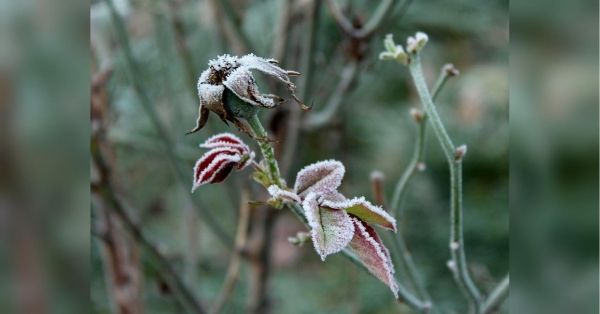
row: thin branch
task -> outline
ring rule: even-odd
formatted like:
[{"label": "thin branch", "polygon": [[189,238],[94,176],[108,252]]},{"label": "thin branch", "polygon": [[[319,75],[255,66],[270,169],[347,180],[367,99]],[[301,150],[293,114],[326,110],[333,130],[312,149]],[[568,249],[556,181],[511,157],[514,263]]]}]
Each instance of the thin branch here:
[{"label": "thin branch", "polygon": [[129,215],[125,209],[125,206],[115,193],[111,180],[110,170],[100,151],[98,139],[92,139],[91,148],[91,154],[100,175],[99,184],[92,186],[93,192],[106,201],[110,209],[120,218],[125,228],[158,265],[167,283],[180,302],[193,313],[205,313],[204,308],[200,302],[188,289],[167,260],[151,242],[146,237],[139,227]]},{"label": "thin branch", "polygon": [[[302,39],[304,44],[301,46],[303,47],[300,64],[300,70],[301,76],[298,85],[298,97],[304,101],[307,94],[308,86],[310,82],[314,51],[316,46],[316,33],[318,21],[318,12],[321,4],[321,0],[312,0],[310,5],[307,10],[306,15],[307,24],[306,37]],[[281,162],[282,171],[284,178],[288,175],[293,159],[296,155],[297,144],[300,134],[302,112],[298,106],[292,106],[289,114],[285,140]]]},{"label": "thin branch", "polygon": [[494,289],[490,294],[487,299],[483,306],[482,313],[485,314],[490,314],[499,309],[508,297],[509,293],[509,275],[507,274],[504,278]]},{"label": "thin branch", "polygon": [[285,64],[285,51],[287,46],[288,38],[288,33],[292,4],[292,0],[280,0],[281,4],[280,14],[278,19],[276,31],[273,41],[271,54],[274,59],[278,60],[281,64]]},{"label": "thin branch", "polygon": [[373,196],[376,204],[383,207],[386,211],[388,207],[387,205],[385,193],[383,185],[384,185],[384,174],[379,171],[372,171],[370,177],[371,187]]},{"label": "thin branch", "polygon": [[183,70],[185,74],[187,89],[190,93],[193,100],[197,97],[196,86],[196,82],[199,75],[195,72],[192,57],[186,37],[184,25],[178,5],[175,0],[168,0],[167,2],[171,16],[172,25],[175,35],[176,47],[183,64]]},{"label": "thin branch", "polygon": [[[415,147],[411,161],[397,183],[391,202],[392,208],[394,209],[396,218],[401,217],[403,207],[400,203],[405,197],[409,181],[419,169],[423,169],[424,165],[424,151],[427,132],[427,122],[429,118],[428,112],[423,112],[420,117],[416,117],[418,125],[418,133],[415,143]],[[438,95],[449,77],[457,75],[457,72],[452,65],[445,65],[441,72],[439,77],[431,93],[433,101],[436,101]],[[452,71],[449,70],[451,67]]]},{"label": "thin branch", "polygon": [[334,19],[343,30],[349,35],[354,38],[361,39],[367,38],[374,34],[383,21],[390,13],[397,0],[382,0],[369,20],[362,28],[355,28],[343,13],[338,4],[333,0],[327,0],[328,7]]},{"label": "thin branch", "polygon": [[457,155],[456,149],[446,130],[436,109],[428,89],[423,73],[419,53],[410,55],[412,59],[409,64],[409,68],[425,110],[430,117],[430,122],[447,158],[449,164],[451,180],[451,226],[450,247],[455,270],[454,275],[456,281],[463,291],[469,302],[471,310],[481,314],[482,302],[481,294],[471,278],[467,266],[464,246],[463,231],[462,188],[462,156]]},{"label": "thin branch", "polygon": [[[186,187],[186,182],[189,182],[190,175],[187,170],[183,169],[181,164],[175,153],[175,146],[165,128],[159,119],[148,94],[145,88],[141,72],[131,50],[128,35],[123,21],[116,11],[111,0],[104,0],[110,8],[111,13],[121,46],[124,52],[127,65],[131,73],[134,87],[140,99],[140,102],[148,115],[164,146],[166,148],[167,156],[175,171],[182,185]],[[224,245],[229,248],[233,247],[232,241],[229,237],[218,224],[207,209],[208,207],[202,205],[198,199],[189,196],[199,210],[202,218]]]},{"label": "thin branch", "polygon": [[238,219],[237,232],[235,242],[235,250],[233,251],[233,255],[227,271],[224,283],[219,294],[210,311],[211,314],[216,314],[220,312],[225,302],[233,290],[234,286],[237,281],[243,252],[246,242],[249,224],[250,208],[248,202],[250,198],[246,189],[245,188],[242,192],[240,210],[240,214]]},{"label": "thin branch", "polygon": [[340,75],[340,80],[333,93],[330,97],[323,109],[318,112],[312,113],[312,112],[304,118],[303,128],[313,130],[321,127],[330,122],[335,115],[346,95],[351,85],[358,73],[358,60],[351,60],[343,69]]}]

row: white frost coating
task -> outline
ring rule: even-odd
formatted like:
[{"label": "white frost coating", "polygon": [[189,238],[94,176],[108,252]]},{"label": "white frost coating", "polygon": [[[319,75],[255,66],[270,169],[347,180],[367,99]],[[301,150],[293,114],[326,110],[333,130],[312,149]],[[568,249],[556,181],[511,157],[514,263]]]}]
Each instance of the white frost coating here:
[{"label": "white frost coating", "polygon": [[326,160],[309,165],[304,168],[298,173],[294,188],[294,192],[300,196],[301,198],[307,196],[308,193],[313,192],[318,194],[321,196],[326,196],[335,191],[340,185],[345,172],[345,168],[341,162],[334,160]]},{"label": "white frost coating", "polygon": [[264,97],[260,92],[251,73],[247,67],[243,66],[234,70],[223,83],[226,87],[238,96],[238,97],[246,102],[256,106],[269,107],[274,107],[275,104],[271,98]]},{"label": "white frost coating", "polygon": [[218,106],[222,103],[222,96],[224,89],[223,85],[200,84],[198,87],[199,96],[201,105],[207,106],[207,108],[214,108]]},{"label": "white frost coating", "polygon": [[[236,163],[240,161],[240,157],[239,154],[233,155],[220,154],[212,160],[212,162],[200,173],[198,182],[196,179],[196,175],[197,169],[202,161],[203,157],[199,160],[198,160],[194,168],[194,184],[192,188],[192,193],[200,186],[207,183],[212,181],[219,172],[225,167],[231,163]],[[200,179],[211,171],[213,171],[212,175],[204,180]],[[223,163],[219,165],[222,161]]]},{"label": "white frost coating", "polygon": [[418,45],[422,48],[428,41],[428,35],[423,32],[417,32],[416,35],[416,40]]},{"label": "white frost coating", "polygon": [[327,255],[337,253],[347,246],[354,236],[354,229],[351,218],[346,212],[337,210],[323,209],[319,207],[316,199],[317,195],[310,191],[302,204],[308,223],[311,228],[311,236],[315,250],[320,255],[323,262]]},{"label": "white frost coating", "polygon": [[[354,217],[351,218],[356,228],[355,231],[355,236],[350,243],[349,247],[356,253],[356,255],[362,262],[369,271],[389,286],[396,299],[398,298],[398,286],[393,276],[394,268],[387,249],[371,236],[361,221]],[[363,253],[374,253],[369,251],[375,251],[375,256],[366,254]]]},{"label": "white frost coating", "polygon": [[346,210],[355,207],[360,206],[361,211],[350,211],[351,214],[355,215],[363,221],[370,223],[378,224],[386,228],[396,231],[396,220],[392,217],[380,206],[376,206],[367,201],[364,197],[355,198],[353,199],[340,202],[325,200],[322,202],[321,206],[341,210]]},{"label": "white frost coating", "polygon": [[230,133],[224,133],[216,134],[205,141],[204,143],[200,144],[200,147],[205,148],[229,147],[234,148],[240,148],[244,150],[239,153],[245,153],[250,154],[250,150],[248,146],[240,139],[236,136]]},{"label": "white frost coating", "polygon": [[271,185],[268,189],[269,194],[272,195],[272,199],[280,198],[284,200],[295,202],[301,204],[302,202],[298,195],[292,192],[284,190],[275,185]]}]

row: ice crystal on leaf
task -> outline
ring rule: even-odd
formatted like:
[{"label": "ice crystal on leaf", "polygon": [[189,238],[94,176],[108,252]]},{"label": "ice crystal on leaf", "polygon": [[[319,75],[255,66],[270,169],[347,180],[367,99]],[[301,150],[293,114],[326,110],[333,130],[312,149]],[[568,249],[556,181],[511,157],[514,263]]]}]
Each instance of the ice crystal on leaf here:
[{"label": "ice crystal on leaf", "polygon": [[359,258],[368,270],[384,283],[389,286],[397,299],[398,297],[398,286],[393,276],[394,270],[389,251],[385,247],[374,229],[355,217],[351,217],[354,227],[354,236],[347,247]]},{"label": "ice crystal on leaf", "polygon": [[379,206],[374,206],[363,197],[348,200],[339,202],[340,201],[332,201],[326,200],[322,202],[321,206],[331,209],[343,210],[357,217],[364,222],[376,224],[392,230],[396,231],[395,219],[393,218]]},{"label": "ice crystal on leaf", "polygon": [[200,102],[199,116],[195,128],[187,134],[197,132],[204,127],[208,119],[209,112],[216,113],[226,124],[229,120],[240,130],[253,137],[248,127],[236,118],[249,118],[255,115],[259,107],[272,108],[285,101],[279,96],[267,94],[261,94],[251,71],[256,70],[272,77],[284,84],[286,88],[303,110],[310,110],[296,96],[296,86],[290,81],[289,76],[295,76],[301,73],[285,70],[276,65],[277,60],[258,57],[253,54],[249,54],[242,57],[232,56],[226,54],[208,62],[208,68],[201,74],[197,85]]},{"label": "ice crystal on leaf", "polygon": [[317,200],[317,195],[311,191],[306,197],[302,204],[308,223],[311,228],[311,233],[312,239],[315,249],[324,262],[326,256],[340,251],[348,245],[354,234],[354,230],[350,216],[344,211],[330,209],[321,207]]},{"label": "ice crystal on leaf", "polygon": [[339,252],[346,247],[355,253],[356,257],[364,264],[367,269],[383,282],[389,286],[397,299],[398,286],[393,277],[393,267],[389,253],[374,229],[366,223],[376,224],[396,232],[396,220],[380,207],[372,204],[363,197],[356,198],[349,200],[343,195],[337,191],[345,172],[345,168],[339,161],[327,160],[310,165],[304,168],[298,173],[293,192],[281,188],[274,185],[267,188],[272,197],[271,201],[281,200],[301,204],[310,228],[310,233],[315,250],[323,260],[329,255]]},{"label": "ice crystal on leaf", "polygon": [[212,148],[196,162],[194,169],[194,176],[192,192],[201,185],[208,183],[218,183],[224,181],[235,167],[238,171],[243,169],[252,162],[255,156],[254,152],[250,151],[249,147],[238,138],[232,134],[226,133],[221,133],[210,138],[199,147]]},{"label": "ice crystal on leaf", "polygon": [[325,160],[305,167],[298,173],[294,188],[294,192],[301,197],[305,197],[308,193],[313,192],[319,195],[325,196],[337,190],[345,173],[345,168],[341,162],[333,160]]}]

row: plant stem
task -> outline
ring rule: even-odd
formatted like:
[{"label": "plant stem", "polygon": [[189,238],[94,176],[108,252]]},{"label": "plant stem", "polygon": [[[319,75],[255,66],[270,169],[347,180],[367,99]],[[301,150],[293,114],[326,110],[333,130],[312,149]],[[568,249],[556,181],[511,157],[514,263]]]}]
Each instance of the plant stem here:
[{"label": "plant stem", "polygon": [[[428,113],[424,111],[420,122],[418,120],[418,134],[416,139],[414,152],[411,161],[397,183],[391,204],[397,219],[401,216],[403,207],[400,203],[405,197],[409,180],[413,177],[417,170],[419,163],[424,163],[424,153],[427,129],[427,122],[429,118]],[[449,77],[450,77],[444,67],[431,93],[432,101],[435,101],[445,83]]]},{"label": "plant stem", "polygon": [[[260,141],[259,144],[265,160],[267,164],[269,172],[272,182],[278,182],[279,187],[282,188],[277,162],[274,156],[272,148],[268,141]],[[425,313],[429,310],[429,307],[409,292],[400,284],[398,284],[399,294],[412,308]],[[247,120],[251,129],[256,137],[262,137],[266,139],[267,135],[258,118],[256,115]],[[290,203],[286,206],[309,228],[307,219],[304,214],[301,205],[294,203]],[[347,249],[340,251],[344,256],[356,264],[363,268],[365,267],[359,259],[351,252]]]},{"label": "plant stem", "polygon": [[492,313],[498,309],[506,299],[509,294],[509,275],[507,274],[504,278],[494,289],[490,294],[487,299],[483,306],[482,313],[484,314],[488,314]]},{"label": "plant stem", "polygon": [[[175,146],[169,136],[167,131],[159,119],[156,113],[151,100],[144,86],[142,74],[134,57],[130,46],[129,39],[123,20],[117,13],[111,0],[104,0],[109,7],[115,28],[121,45],[124,52],[127,65],[131,73],[134,88],[140,99],[141,104],[148,115],[162,142],[166,150],[167,156],[174,169],[179,180],[182,185],[190,181],[190,176],[187,170],[183,169],[179,159],[175,153]],[[233,242],[208,211],[206,206],[203,206],[197,198],[190,197],[199,211],[201,217],[222,243],[229,248],[233,248]]]},{"label": "plant stem", "polygon": [[[259,146],[266,162],[268,167],[269,173],[269,177],[272,183],[278,186],[278,187],[282,187],[280,174],[278,164],[276,160],[274,155],[274,151],[272,147],[268,141],[258,141]],[[268,136],[261,123],[257,115],[255,115],[250,118],[246,119],[255,137],[260,138],[267,138]]]},{"label": "plant stem", "polygon": [[426,111],[430,118],[430,122],[447,158],[450,167],[451,185],[451,231],[450,242],[452,258],[456,268],[454,275],[456,281],[463,291],[469,301],[470,309],[476,313],[481,313],[482,304],[481,295],[471,278],[467,268],[463,236],[462,188],[462,158],[456,158],[456,150],[454,145],[447,133],[436,109],[428,89],[423,73],[419,53],[411,55],[412,60],[409,64],[409,68],[417,89],[419,95]]},{"label": "plant stem", "polygon": [[382,0],[369,20],[362,28],[355,28],[343,13],[338,4],[333,0],[327,0],[327,2],[330,12],[339,26],[348,34],[354,38],[362,39],[363,38],[367,38],[373,34],[378,28],[387,15],[393,11],[392,9],[397,0]]}]

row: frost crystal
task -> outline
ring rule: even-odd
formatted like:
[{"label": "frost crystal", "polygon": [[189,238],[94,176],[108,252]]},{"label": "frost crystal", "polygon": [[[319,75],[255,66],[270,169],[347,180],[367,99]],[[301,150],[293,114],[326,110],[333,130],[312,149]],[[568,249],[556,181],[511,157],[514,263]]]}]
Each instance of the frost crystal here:
[{"label": "frost crystal", "polygon": [[345,168],[341,162],[333,160],[326,160],[305,167],[298,173],[294,188],[294,192],[301,197],[305,197],[308,193],[313,192],[319,195],[326,196],[336,190],[340,184],[345,172]]},{"label": "frost crystal", "polygon": [[251,163],[255,156],[255,153],[249,150],[248,146],[232,134],[226,133],[221,133],[210,138],[199,147],[212,148],[197,161],[194,168],[194,176],[192,192],[201,185],[208,183],[218,183],[224,181],[236,165],[239,171]]},{"label": "frost crystal", "polygon": [[357,217],[364,222],[377,224],[389,229],[396,231],[396,220],[392,217],[380,207],[372,205],[370,202],[366,201],[364,197],[338,202],[326,200],[322,202],[321,206],[332,209],[343,210]]},{"label": "frost crystal", "polygon": [[355,227],[354,236],[348,246],[368,270],[384,283],[389,286],[397,299],[398,297],[398,286],[393,275],[394,269],[389,252],[385,247],[374,229],[365,224],[355,217],[350,217]]},{"label": "frost crystal", "polygon": [[280,198],[286,201],[294,202],[298,203],[302,203],[302,202],[299,196],[294,193],[293,192],[282,189],[275,185],[271,185],[268,189],[268,192],[272,195],[272,199],[275,199]]},{"label": "frost crystal", "polygon": [[315,249],[324,262],[326,256],[341,251],[350,242],[354,235],[354,230],[350,216],[346,212],[338,210],[334,210],[320,207],[316,199],[317,195],[311,191],[306,197],[302,204],[311,230],[311,235]]}]

